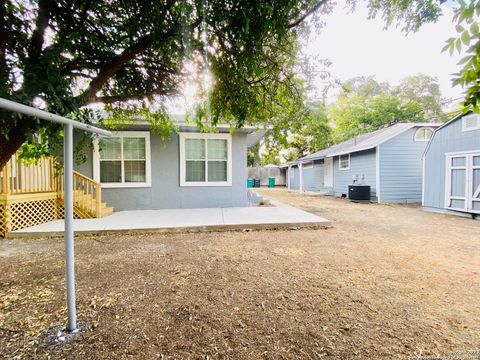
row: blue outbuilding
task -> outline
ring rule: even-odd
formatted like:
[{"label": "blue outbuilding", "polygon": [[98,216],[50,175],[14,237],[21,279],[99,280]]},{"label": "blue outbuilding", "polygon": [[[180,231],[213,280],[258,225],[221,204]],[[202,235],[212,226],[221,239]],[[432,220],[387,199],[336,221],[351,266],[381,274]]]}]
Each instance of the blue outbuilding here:
[{"label": "blue outbuilding", "polygon": [[480,214],[480,114],[470,113],[463,115],[459,115],[443,125],[436,130],[425,151],[424,160],[423,205],[426,210],[474,217]]},{"label": "blue outbuilding", "polygon": [[283,166],[287,168],[287,186],[291,189],[296,189],[301,192],[311,191],[343,197],[348,197],[350,184],[371,186],[371,200],[381,203],[420,203],[422,199],[422,156],[433,133],[438,124],[430,123],[398,123],[370,133],[360,135],[328,148],[299,159]]}]

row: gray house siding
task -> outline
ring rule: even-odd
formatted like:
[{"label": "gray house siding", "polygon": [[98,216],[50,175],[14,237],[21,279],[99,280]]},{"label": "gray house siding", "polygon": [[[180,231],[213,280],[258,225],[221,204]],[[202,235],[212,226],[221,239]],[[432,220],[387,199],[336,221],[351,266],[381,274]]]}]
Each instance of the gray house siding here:
[{"label": "gray house siding", "polygon": [[334,179],[333,190],[335,195],[338,196],[348,195],[348,185],[351,185],[355,176],[361,182],[362,177],[364,177],[364,184],[371,186],[371,194],[372,198],[376,198],[376,152],[375,148],[370,150],[362,151],[350,154],[350,169],[346,170],[339,170],[339,156],[335,156],[333,163]]},{"label": "gray house siding", "polygon": [[418,128],[413,128],[380,145],[379,158],[380,178],[380,202],[389,202],[408,203],[421,202],[422,198],[422,156],[428,142],[423,141],[414,141],[414,137]]},{"label": "gray house siding", "polygon": [[425,155],[424,162],[425,169],[424,176],[424,200],[423,204],[425,208],[435,210],[441,210],[447,212],[445,208],[445,190],[446,168],[446,153],[457,152],[480,151],[480,130],[466,131],[462,133],[462,120],[459,119],[438,130],[434,136]]},{"label": "gray house siding", "polygon": [[[303,178],[303,189],[306,191],[319,191],[323,190],[324,173],[323,172],[323,160],[315,160],[312,168],[306,168],[304,167],[302,172]],[[299,190],[300,182],[300,177],[298,165],[291,168],[294,173],[294,178],[290,178],[290,190]]]},{"label": "gray house siding", "polygon": [[[179,138],[178,134],[172,134],[171,138],[163,142],[161,138],[152,134],[150,135],[151,149],[151,162],[152,182],[151,187],[133,188],[102,188],[102,199],[117,210],[140,210],[172,208],[195,208],[248,206],[247,189],[247,165],[246,161],[247,143],[247,135],[243,133],[234,133],[232,137],[232,186],[180,187],[180,165]],[[93,155],[91,149],[87,154],[88,158],[87,162],[81,165],[77,165],[74,169],[87,176],[93,178]]]},{"label": "gray house siding", "polygon": [[[299,188],[299,171],[298,166],[292,166],[288,175],[289,179],[288,180],[290,185],[290,189],[293,190],[298,190]],[[294,175],[294,177],[291,177],[292,171]]]},{"label": "gray house siding", "polygon": [[314,160],[312,168],[303,168],[303,184],[304,190],[311,191],[319,191],[323,190],[324,186],[323,187],[324,180],[323,161],[319,160]]}]

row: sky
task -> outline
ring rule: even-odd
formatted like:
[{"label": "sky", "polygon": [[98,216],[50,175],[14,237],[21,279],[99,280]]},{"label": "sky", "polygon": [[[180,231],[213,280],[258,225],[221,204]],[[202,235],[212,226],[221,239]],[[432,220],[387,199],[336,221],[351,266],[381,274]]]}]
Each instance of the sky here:
[{"label": "sky", "polygon": [[[437,78],[444,98],[458,98],[462,96],[462,89],[451,85],[451,74],[458,71],[460,67],[457,64],[461,56],[455,53],[452,57],[448,52],[442,53],[441,50],[445,44],[445,40],[456,35],[452,21],[453,11],[448,7],[444,7],[444,14],[436,23],[424,25],[417,33],[407,35],[393,26],[384,31],[384,21],[380,19],[367,20],[368,14],[365,5],[358,6],[354,13],[350,13],[345,5],[345,0],[338,0],[333,12],[329,15],[323,17],[325,25],[318,34],[313,30],[303,51],[308,55],[329,59],[332,63],[329,69],[333,76],[343,81],[353,77],[373,75],[380,81],[387,81],[393,85],[397,84],[404,77],[421,73],[429,75]],[[315,83],[320,89],[324,84],[318,78]]]}]

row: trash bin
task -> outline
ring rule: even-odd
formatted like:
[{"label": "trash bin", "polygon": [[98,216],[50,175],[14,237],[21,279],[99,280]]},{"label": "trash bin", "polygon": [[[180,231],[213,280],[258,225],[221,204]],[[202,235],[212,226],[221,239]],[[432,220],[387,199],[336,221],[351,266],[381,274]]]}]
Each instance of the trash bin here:
[{"label": "trash bin", "polygon": [[247,188],[253,188],[254,186],[254,179],[252,178],[247,178]]},{"label": "trash bin", "polygon": [[274,188],[275,186],[275,177],[269,177],[268,187],[270,188]]},{"label": "trash bin", "polygon": [[258,178],[256,179],[254,179],[254,187],[260,188],[260,179]]}]

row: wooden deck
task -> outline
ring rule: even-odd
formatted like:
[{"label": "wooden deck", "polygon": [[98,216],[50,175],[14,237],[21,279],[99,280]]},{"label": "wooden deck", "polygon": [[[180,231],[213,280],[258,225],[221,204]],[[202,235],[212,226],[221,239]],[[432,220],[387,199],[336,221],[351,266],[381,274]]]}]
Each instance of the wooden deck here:
[{"label": "wooden deck", "polygon": [[[53,158],[49,157],[40,158],[36,164],[28,165],[18,161],[17,153],[1,170],[0,175],[0,237],[6,237],[12,231],[58,219],[63,219],[63,168],[57,164]],[[77,172],[74,172],[74,212],[75,218],[94,218],[104,216],[112,213],[113,209],[101,201],[101,184]]]}]

